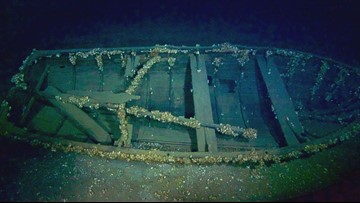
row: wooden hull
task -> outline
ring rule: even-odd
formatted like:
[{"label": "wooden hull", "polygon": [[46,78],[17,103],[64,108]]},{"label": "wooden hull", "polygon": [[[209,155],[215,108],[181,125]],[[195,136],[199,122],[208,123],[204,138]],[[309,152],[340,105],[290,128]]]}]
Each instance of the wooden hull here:
[{"label": "wooden hull", "polygon": [[12,78],[16,85],[10,92],[2,108],[2,113],[11,105],[10,115],[2,119],[12,123],[19,128],[26,127],[28,134],[38,134],[55,139],[74,141],[89,146],[97,143],[110,146],[120,146],[124,150],[151,150],[156,149],[168,153],[188,154],[195,153],[219,153],[223,156],[254,150],[277,153],[291,153],[291,149],[303,151],[306,146],[316,146],[321,149],[322,144],[331,145],[343,139],[358,135],[357,122],[360,104],[359,73],[357,69],[329,59],[306,53],[272,48],[246,47],[227,44],[222,44],[210,47],[185,47],[163,46],[108,49],[35,51],[25,60],[20,72]]}]

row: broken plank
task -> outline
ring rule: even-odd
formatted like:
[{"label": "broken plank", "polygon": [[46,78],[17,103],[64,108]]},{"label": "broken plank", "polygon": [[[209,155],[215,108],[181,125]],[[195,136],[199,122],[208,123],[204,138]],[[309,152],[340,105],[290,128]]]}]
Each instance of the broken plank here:
[{"label": "broken plank", "polygon": [[283,133],[285,138],[288,145],[295,145],[300,144],[296,136],[301,136],[304,130],[295,111],[293,104],[278,70],[271,57],[267,58],[261,55],[257,55],[257,61],[261,74],[266,86],[269,98],[270,98],[274,112],[280,125],[282,133]]},{"label": "broken plank", "polygon": [[112,140],[109,134],[87,114],[73,104],[65,103],[59,101],[54,98],[61,92],[53,87],[49,86],[46,90],[39,93],[40,95],[44,97],[53,105],[63,114],[77,126],[81,128],[91,139],[99,143],[104,144],[111,144]]},{"label": "broken plank", "polygon": [[[195,114],[195,118],[201,122],[209,123],[213,123],[213,119],[211,103],[209,89],[207,81],[208,81],[207,77],[207,73],[204,58],[202,55],[193,56],[195,55],[190,55],[190,63],[192,83]],[[205,151],[206,147],[205,144],[206,144],[209,152],[217,152],[217,142],[216,137],[215,130],[202,127],[196,130],[198,146],[198,151]]]}]

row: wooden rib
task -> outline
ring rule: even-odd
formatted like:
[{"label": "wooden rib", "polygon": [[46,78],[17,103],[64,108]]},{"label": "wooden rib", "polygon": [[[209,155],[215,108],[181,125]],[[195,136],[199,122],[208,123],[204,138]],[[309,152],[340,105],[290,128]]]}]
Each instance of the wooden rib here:
[{"label": "wooden rib", "polygon": [[[20,125],[24,125],[25,122],[29,114],[31,109],[35,102],[36,101],[35,96],[32,96],[27,106],[26,107],[24,112],[21,117],[20,121]],[[51,68],[47,65],[46,65],[44,70],[38,81],[38,82],[34,90],[36,92],[38,92],[40,89],[42,85],[48,74],[49,68]]]},{"label": "wooden rib", "polygon": [[139,64],[140,57],[138,56],[128,56],[127,58],[127,62],[125,72],[125,77],[132,77],[134,76],[136,72],[136,68]]},{"label": "wooden rib", "polygon": [[300,136],[303,132],[303,128],[295,111],[293,104],[278,70],[271,57],[267,59],[261,55],[256,56],[257,63],[266,86],[268,94],[272,104],[274,112],[280,125],[282,133],[283,133],[285,138],[288,145],[295,145],[300,144],[296,136]]}]

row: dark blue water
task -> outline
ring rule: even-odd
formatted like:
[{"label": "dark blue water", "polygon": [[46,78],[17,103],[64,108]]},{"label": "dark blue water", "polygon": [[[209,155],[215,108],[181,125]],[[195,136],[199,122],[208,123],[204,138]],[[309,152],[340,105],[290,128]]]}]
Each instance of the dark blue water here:
[{"label": "dark blue water", "polygon": [[333,58],[349,64],[360,65],[360,56],[358,48],[360,32],[360,22],[356,19],[360,11],[360,2],[355,0],[339,1],[281,1],[277,0],[263,1],[224,0],[220,1],[208,0],[170,0],[166,1],[156,0],[117,1],[79,0],[75,1],[41,0],[0,0],[0,78],[3,82],[0,88],[0,98],[4,97],[4,91],[10,86],[10,77],[15,74],[22,61],[33,49],[87,48],[104,47],[139,46],[161,44],[186,45],[209,45],[226,42],[246,45],[273,46],[300,50],[315,53]]},{"label": "dark blue water", "polygon": [[[176,0],[162,1],[158,0],[114,1],[82,0],[73,1],[41,0],[24,1],[0,0],[0,22],[1,28],[0,39],[0,55],[2,64],[14,59],[24,58],[32,48],[43,49],[83,47],[81,43],[63,45],[62,40],[70,38],[81,38],[88,35],[101,35],[98,40],[86,41],[88,47],[105,46],[115,47],[127,45],[131,46],[160,44],[165,43],[191,45],[197,43],[202,45],[225,42],[253,45],[268,45],[299,49],[335,57],[343,61],[351,63],[359,63],[359,53],[357,49],[360,23],[357,19],[360,8],[360,1],[341,1],[281,1],[277,0],[267,1],[258,1],[226,0],[219,1],[209,0]],[[102,32],[107,27],[116,28],[126,35],[116,39],[110,31]]]},{"label": "dark blue water", "polygon": [[158,44],[189,45],[199,44],[204,45],[227,42],[237,44],[280,47],[301,50],[327,56],[346,63],[356,65],[360,65],[360,54],[358,49],[360,32],[360,22],[358,18],[360,11],[360,1],[352,0],[332,1],[328,0],[304,1],[281,1],[277,0],[257,1],[223,0],[219,1],[207,0],[185,0],[177,1],[144,0],[122,1],[80,0],[73,1],[46,0],[0,0],[0,100],[5,94],[5,90],[10,86],[10,76],[16,73],[23,59],[30,53],[33,48],[42,49],[81,48],[135,46],[146,46]]}]

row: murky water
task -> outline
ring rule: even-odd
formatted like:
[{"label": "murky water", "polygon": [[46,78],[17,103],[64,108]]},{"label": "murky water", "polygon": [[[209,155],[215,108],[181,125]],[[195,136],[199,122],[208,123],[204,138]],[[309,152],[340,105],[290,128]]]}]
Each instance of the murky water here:
[{"label": "murky water", "polygon": [[[339,7],[340,2],[334,4],[301,2],[300,9],[291,11],[296,6],[282,5],[282,1],[263,2],[263,4],[245,2],[237,3],[210,3],[187,1],[174,4],[155,1],[148,3],[142,1],[132,4],[118,4],[114,6],[112,1],[96,6],[94,2],[80,1],[74,5],[60,4],[56,2],[45,3],[41,1],[0,1],[1,28],[0,41],[0,79],[0,99],[4,99],[7,89],[11,86],[10,77],[17,72],[22,60],[28,55],[33,48],[44,49],[139,46],[160,44],[191,45],[208,45],[225,42],[253,45],[265,45],[296,49],[323,54],[351,64],[359,64],[359,53],[356,46],[359,34],[359,23],[355,22],[357,3],[343,4]],[[248,168],[219,165],[210,166],[157,164],[102,159],[79,154],[56,152],[35,148],[23,143],[0,138],[0,201],[7,201],[138,201],[230,201],[253,200],[275,200],[288,198],[319,190],[316,194],[293,200],[359,200],[355,191],[359,191],[359,142],[358,138],[312,157],[263,168]],[[221,4],[230,4],[223,8]],[[80,6],[83,13],[79,12]],[[303,14],[305,8],[307,13]]]}]

